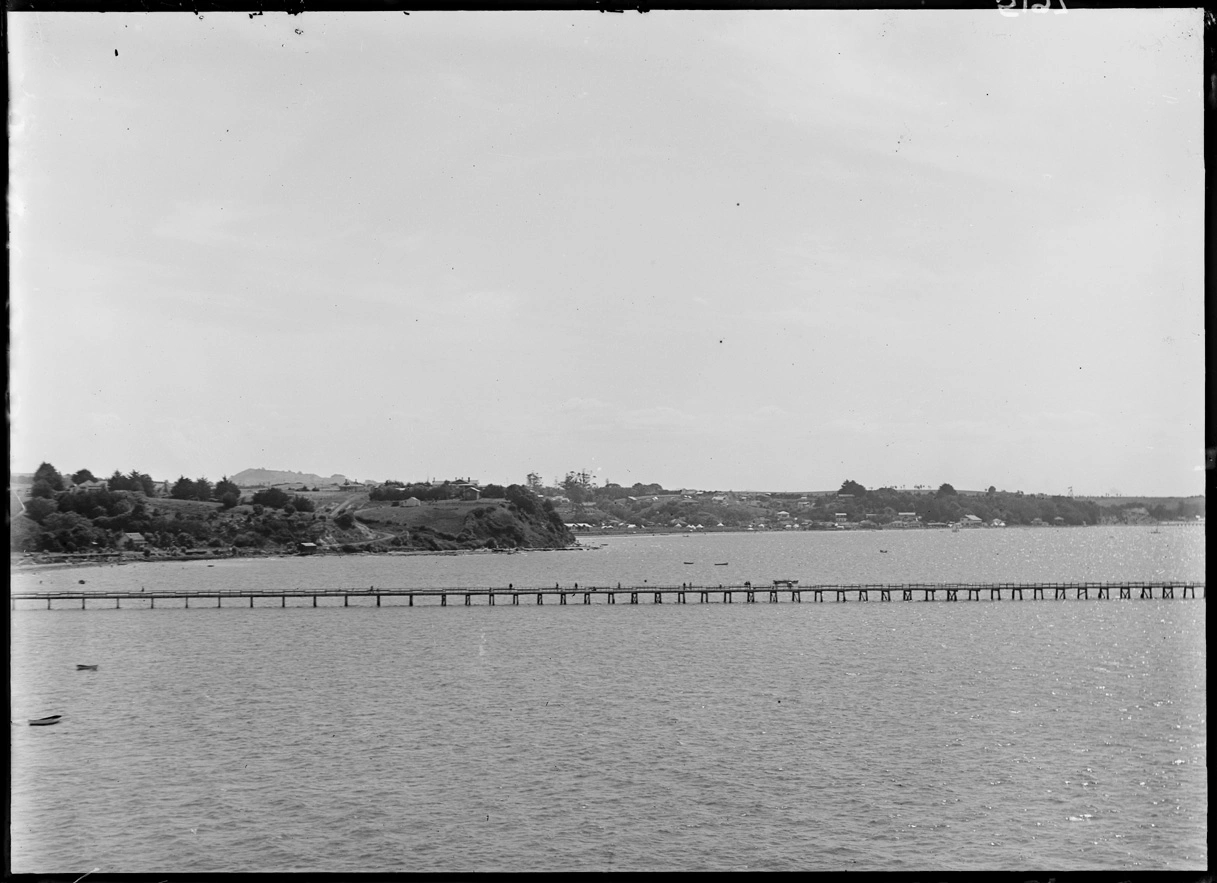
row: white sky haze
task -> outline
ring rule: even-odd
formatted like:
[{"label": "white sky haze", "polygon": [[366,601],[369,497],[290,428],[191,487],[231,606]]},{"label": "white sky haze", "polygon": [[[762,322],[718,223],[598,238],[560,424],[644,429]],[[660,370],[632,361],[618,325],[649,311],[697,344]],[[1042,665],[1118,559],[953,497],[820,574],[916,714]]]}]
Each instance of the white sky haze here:
[{"label": "white sky haze", "polygon": [[471,478],[506,484],[588,468],[602,481],[716,489],[808,490],[921,483],[1053,493],[1185,495],[1204,492],[1203,154],[1201,10],[1117,10],[1006,17],[995,11],[811,11],[263,14],[10,13],[11,468],[25,473],[47,460],[64,472],[138,469],[160,479],[224,475],[256,466],[375,479]]}]

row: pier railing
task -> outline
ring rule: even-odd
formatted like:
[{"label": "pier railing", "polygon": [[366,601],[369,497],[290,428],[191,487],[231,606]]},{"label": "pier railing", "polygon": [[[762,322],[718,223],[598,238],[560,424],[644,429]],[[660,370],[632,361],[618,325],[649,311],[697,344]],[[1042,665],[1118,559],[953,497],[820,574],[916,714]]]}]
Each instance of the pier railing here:
[{"label": "pier railing", "polygon": [[550,587],[460,587],[403,588],[370,586],[366,588],[222,589],[54,590],[11,593],[12,610],[45,604],[46,609],[110,606],[121,608],[123,601],[135,602],[135,606],[157,608],[157,604],[187,607],[213,601],[218,608],[239,601],[255,606],[297,606],[311,600],[311,606],[334,606],[340,598],[344,607],[390,604],[413,607],[417,603],[463,606],[532,603],[632,604],[647,603],[769,603],[836,602],[1058,600],[1161,600],[1206,598],[1205,582],[1177,581],[995,583],[815,584],[800,584],[800,580],[780,579],[768,584],[669,585],[597,586],[576,584]]}]

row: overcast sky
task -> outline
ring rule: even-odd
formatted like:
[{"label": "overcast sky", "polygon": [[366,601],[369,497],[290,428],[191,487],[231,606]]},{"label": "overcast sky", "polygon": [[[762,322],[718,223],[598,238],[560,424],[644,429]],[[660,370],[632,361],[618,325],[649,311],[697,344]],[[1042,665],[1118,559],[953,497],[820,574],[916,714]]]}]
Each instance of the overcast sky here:
[{"label": "overcast sky", "polygon": [[828,490],[851,478],[867,486],[928,484],[1059,493],[1190,494],[1204,491],[1203,209],[1201,11],[1161,9],[1004,16],[995,11],[301,14],[10,14],[11,432],[13,470],[140,470],[159,478],[218,477],[256,466],[373,479],[471,478],[507,484],[586,468],[603,481],[712,489]]}]

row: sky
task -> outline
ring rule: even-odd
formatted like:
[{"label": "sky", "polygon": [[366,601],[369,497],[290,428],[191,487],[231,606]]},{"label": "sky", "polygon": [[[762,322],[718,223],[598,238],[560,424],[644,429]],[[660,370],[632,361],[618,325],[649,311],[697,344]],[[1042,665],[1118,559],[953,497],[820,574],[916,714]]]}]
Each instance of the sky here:
[{"label": "sky", "polygon": [[464,477],[505,484],[587,470],[599,482],[726,490],[833,490],[850,478],[868,487],[934,485],[1061,494],[1188,495],[1204,492],[1203,129],[1201,9],[1123,9],[1004,15],[995,10],[538,12],[175,14],[10,13],[10,468],[30,473],[44,460],[60,469],[216,478],[254,467],[405,481]]}]

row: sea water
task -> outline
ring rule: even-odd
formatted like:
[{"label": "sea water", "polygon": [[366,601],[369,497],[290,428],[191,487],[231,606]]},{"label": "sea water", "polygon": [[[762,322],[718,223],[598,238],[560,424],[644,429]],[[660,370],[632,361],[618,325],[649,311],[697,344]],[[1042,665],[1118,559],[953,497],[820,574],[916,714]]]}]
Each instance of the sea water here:
[{"label": "sea water", "polygon": [[[12,867],[15,872],[359,871],[1189,869],[1207,868],[1205,599],[794,603],[777,604],[571,604],[472,606],[360,600],[225,607],[17,610],[12,616]],[[13,588],[137,588],[573,585],[820,582],[1204,580],[1204,542],[1200,529],[1089,529],[611,538],[586,551],[462,556],[365,556],[156,564],[20,572]],[[57,727],[28,727],[26,718],[62,713]]]}]

